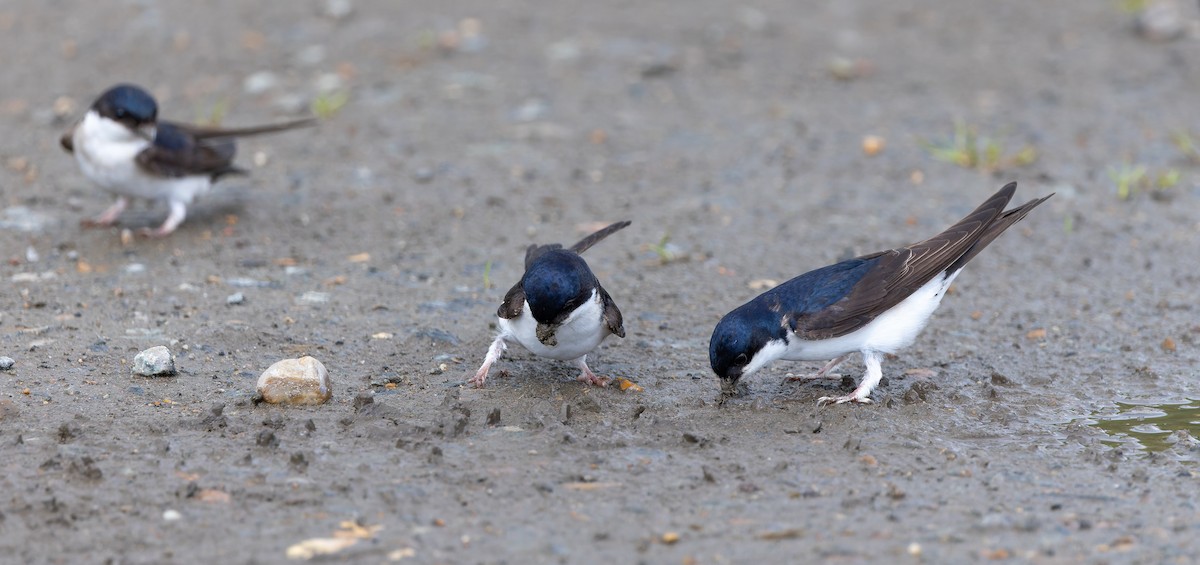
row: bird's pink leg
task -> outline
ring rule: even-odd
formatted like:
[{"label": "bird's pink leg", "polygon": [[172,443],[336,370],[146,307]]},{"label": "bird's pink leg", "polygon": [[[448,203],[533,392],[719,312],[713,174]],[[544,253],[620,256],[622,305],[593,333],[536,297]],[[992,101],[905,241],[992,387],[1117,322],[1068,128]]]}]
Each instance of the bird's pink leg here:
[{"label": "bird's pink leg", "polygon": [[607,387],[611,379],[604,377],[598,376],[592,372],[586,363],[586,355],[579,358],[576,362],[581,370],[581,373],[578,378],[579,381],[596,386]]},{"label": "bird's pink leg", "polygon": [[865,403],[872,403],[869,395],[878,384],[882,377],[880,354],[872,351],[864,351],[863,355],[866,371],[858,387],[848,395],[837,397],[823,397],[818,400],[818,406],[829,404],[840,404],[848,402]]},{"label": "bird's pink leg", "polygon": [[170,209],[168,216],[159,228],[151,229],[146,228],[139,230],[139,234],[148,237],[164,237],[174,232],[186,217],[186,204],[178,201],[172,201],[169,203]]},{"label": "bird's pink leg", "polygon": [[483,363],[476,373],[469,381],[474,386],[482,388],[488,375],[491,366],[503,353],[507,348],[503,335],[499,335],[494,341],[489,348],[488,352]]},{"label": "bird's pink leg", "polygon": [[122,212],[128,207],[128,199],[124,196],[118,196],[115,202],[108,208],[100,214],[92,218],[88,218],[81,221],[81,225],[88,228],[97,227],[107,227],[113,225]]},{"label": "bird's pink leg", "polygon": [[852,353],[849,353],[838,357],[832,360],[816,373],[808,376],[795,376],[786,378],[786,382],[808,381],[826,378],[828,372],[849,358]]}]

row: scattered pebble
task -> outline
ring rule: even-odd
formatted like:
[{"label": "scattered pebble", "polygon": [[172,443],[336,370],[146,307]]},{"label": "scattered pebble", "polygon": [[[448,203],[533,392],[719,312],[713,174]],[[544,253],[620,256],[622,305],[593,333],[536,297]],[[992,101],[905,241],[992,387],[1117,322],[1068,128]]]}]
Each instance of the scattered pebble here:
[{"label": "scattered pebble", "polygon": [[344,86],[344,79],[338,73],[323,73],[314,80],[314,87],[317,92],[324,93],[330,93],[341,90]]},{"label": "scattered pebble", "polygon": [[324,45],[314,44],[300,50],[295,56],[295,60],[298,65],[308,67],[313,67],[321,64],[326,58],[327,51]]},{"label": "scattered pebble", "polygon": [[748,282],[748,288],[757,291],[766,291],[779,285],[779,281],[772,279],[756,279]]},{"label": "scattered pebble", "polygon": [[1168,337],[1163,340],[1161,344],[1161,348],[1166,352],[1172,352],[1176,351],[1176,343],[1172,338]]},{"label": "scattered pebble", "polygon": [[132,263],[125,266],[124,269],[125,273],[130,274],[138,274],[146,272],[146,266],[141,263]]},{"label": "scattered pebble", "polygon": [[885,140],[883,137],[875,135],[868,135],[863,138],[862,145],[862,149],[865,155],[869,157],[879,154],[884,148],[886,144]]},{"label": "scattered pebble", "polygon": [[526,101],[520,106],[510,112],[510,117],[513,121],[520,122],[533,122],[544,118],[549,111],[549,106],[544,100],[533,98]]},{"label": "scattered pebble", "polygon": [[353,3],[349,0],[327,0],[324,4],[324,15],[336,20],[342,20],[348,17],[353,13],[354,9]]},{"label": "scattered pebble", "polygon": [[1137,32],[1144,38],[1151,41],[1162,42],[1174,40],[1182,36],[1186,30],[1187,25],[1183,13],[1181,0],[1149,0],[1141,11],[1136,16],[1135,25]]},{"label": "scattered pebble", "polygon": [[240,305],[245,302],[245,298],[243,294],[239,292],[229,295],[226,299],[226,303],[229,305]]},{"label": "scattered pebble", "polygon": [[10,370],[15,365],[15,361],[13,358],[5,356],[0,356],[0,370]]},{"label": "scattered pebble", "polygon": [[300,302],[312,304],[318,304],[327,303],[330,297],[329,293],[313,291],[307,291],[299,297]]},{"label": "scattered pebble", "polygon": [[5,209],[0,215],[0,229],[29,233],[46,231],[59,223],[55,218],[44,213],[35,211],[25,206],[14,206]]},{"label": "scattered pebble", "polygon": [[183,518],[182,517],[181,513],[173,509],[168,509],[163,512],[162,517],[164,521],[171,522],[177,521]]},{"label": "scattered pebble", "polygon": [[132,374],[146,377],[175,375],[177,371],[174,362],[174,357],[166,346],[156,346],[138,353],[133,360],[132,369]]},{"label": "scattered pebble", "polygon": [[425,166],[422,166],[415,169],[412,174],[413,180],[420,183],[427,183],[434,179],[435,173],[433,168]]},{"label": "scattered pebble", "polygon": [[257,391],[265,402],[300,405],[312,405],[325,403],[332,395],[327,370],[321,362],[310,356],[305,356],[298,359],[286,359],[275,363],[262,373],[257,383]]},{"label": "scattered pebble", "polygon": [[243,80],[243,90],[248,94],[254,95],[261,94],[276,87],[279,81],[275,74],[270,71],[260,71],[250,75]]},{"label": "scattered pebble", "polygon": [[860,59],[851,59],[839,56],[831,59],[828,64],[829,73],[836,79],[847,81],[854,80],[870,74],[872,70],[872,66],[870,62]]},{"label": "scattered pebble", "polygon": [[232,287],[252,288],[253,287],[268,287],[277,286],[276,283],[243,277],[233,277],[224,280],[226,284]]}]

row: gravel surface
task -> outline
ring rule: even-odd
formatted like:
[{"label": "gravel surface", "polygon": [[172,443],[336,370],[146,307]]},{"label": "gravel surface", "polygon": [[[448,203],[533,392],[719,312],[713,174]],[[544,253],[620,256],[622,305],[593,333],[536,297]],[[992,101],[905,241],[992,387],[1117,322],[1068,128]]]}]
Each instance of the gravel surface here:
[{"label": "gravel surface", "polygon": [[[1197,398],[1200,159],[1171,140],[1180,131],[1199,139],[1200,44],[1195,3],[1179,3],[1165,36],[1149,34],[1113,1],[640,2],[134,1],[105,2],[12,0],[0,5],[0,248],[9,291],[0,295],[0,352],[14,364],[0,375],[0,561],[27,563],[268,563],[321,555],[362,563],[720,563],[792,560],[961,562],[1009,558],[1039,562],[1190,562],[1200,551],[1197,427],[1193,418],[1156,450],[1093,425],[1134,405],[1185,404]],[[708,336],[720,316],[776,282],[845,257],[920,240],[950,225],[1010,179],[1020,182],[1016,201],[1057,194],[971,262],[915,345],[886,361],[875,405],[815,408],[816,398],[850,391],[847,382],[788,383],[820,364],[778,363],[750,378],[748,396],[723,405],[707,360]],[[142,84],[157,95],[164,118],[239,126],[320,113],[320,126],[241,142],[238,160],[252,175],[223,180],[169,239],[147,240],[121,234],[161,222],[165,208],[134,207],[113,230],[84,230],[77,225],[111,203],[58,147],[58,137],[99,92],[121,80]],[[483,389],[464,387],[494,336],[494,309],[521,272],[524,246],[573,241],[603,223],[627,219],[634,224],[588,252],[588,261],[625,314],[626,339],[610,338],[588,363],[600,374],[626,378],[644,390],[596,389],[574,382],[575,368],[511,348]],[[255,404],[255,380],[273,362],[309,355],[327,366],[334,398],[317,407]],[[176,377],[132,377],[133,356],[161,344],[175,354]],[[856,358],[838,370],[856,380],[863,368]],[[977,151],[953,151],[956,129]]]}]

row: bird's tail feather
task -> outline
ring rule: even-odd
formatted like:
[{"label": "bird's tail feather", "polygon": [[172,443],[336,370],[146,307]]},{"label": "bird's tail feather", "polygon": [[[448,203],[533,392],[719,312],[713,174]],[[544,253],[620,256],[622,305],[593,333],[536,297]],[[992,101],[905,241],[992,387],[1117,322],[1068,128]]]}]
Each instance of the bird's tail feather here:
[{"label": "bird's tail feather", "polygon": [[610,225],[595,232],[587,236],[570,247],[570,250],[581,254],[592,246],[601,241],[610,235],[630,225],[631,221],[622,221]]},{"label": "bird's tail feather", "polygon": [[249,136],[278,132],[296,128],[312,126],[318,122],[315,118],[304,118],[280,123],[240,128],[213,128],[190,125],[186,126],[187,131],[198,139]]},{"label": "bird's tail feather", "polygon": [[1031,211],[1054,195],[1053,193],[1044,197],[1032,200],[1022,205],[1003,212],[988,226],[976,242],[961,256],[948,267],[945,271],[952,273],[960,269],[1001,234],[1014,224],[1022,219]]}]

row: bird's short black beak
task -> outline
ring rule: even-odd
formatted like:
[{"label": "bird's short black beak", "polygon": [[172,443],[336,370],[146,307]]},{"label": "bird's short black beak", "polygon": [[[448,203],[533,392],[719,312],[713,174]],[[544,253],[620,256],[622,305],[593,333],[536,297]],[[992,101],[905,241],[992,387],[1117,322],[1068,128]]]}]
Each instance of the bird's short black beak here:
[{"label": "bird's short black beak", "polygon": [[722,395],[722,400],[740,396],[745,393],[745,387],[740,384],[741,373],[739,372],[721,376],[720,379]]}]

